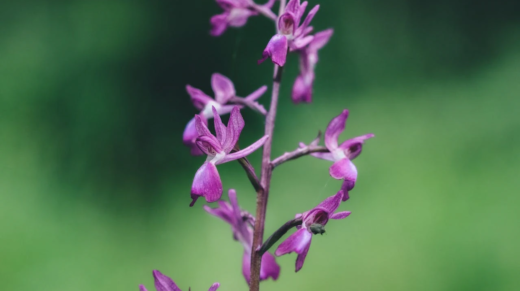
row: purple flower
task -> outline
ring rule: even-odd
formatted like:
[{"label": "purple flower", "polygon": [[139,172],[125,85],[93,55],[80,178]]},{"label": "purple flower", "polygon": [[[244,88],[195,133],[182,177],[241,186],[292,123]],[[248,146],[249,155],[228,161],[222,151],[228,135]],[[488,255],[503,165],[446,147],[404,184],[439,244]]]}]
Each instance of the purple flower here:
[{"label": "purple flower", "polygon": [[302,48],[309,44],[313,39],[315,37],[308,34],[313,30],[309,25],[312,19],[319,9],[319,5],[316,5],[307,15],[303,23],[300,26],[300,21],[306,9],[308,3],[306,1],[300,4],[300,0],[291,0],[285,8],[285,12],[278,17],[277,28],[277,33],[271,39],[264,50],[262,55],[262,59],[257,62],[260,63],[270,57],[272,62],[280,66],[284,66],[288,50],[294,51]]},{"label": "purple flower", "polygon": [[295,252],[298,254],[296,261],[296,267],[295,271],[298,272],[302,267],[311,244],[312,234],[324,233],[324,227],[327,223],[329,219],[343,219],[350,215],[350,211],[346,211],[334,213],[339,206],[344,192],[340,190],[337,194],[326,199],[314,208],[302,214],[295,215],[302,218],[302,224],[295,233],[291,235],[279,245],[275,253],[276,256],[280,256],[288,253]]},{"label": "purple flower", "polygon": [[[232,81],[226,77],[218,73],[214,73],[211,78],[211,84],[215,95],[215,99],[211,98],[199,89],[187,85],[186,89],[191,98],[191,100],[194,105],[200,112],[201,119],[207,126],[207,119],[213,118],[213,113],[212,108],[215,107],[219,116],[220,115],[227,114],[233,109],[234,105],[226,105],[231,101],[238,101],[256,109],[265,115],[265,109],[254,100],[258,99],[268,88],[264,85],[245,98],[240,98],[236,96],[236,92]],[[189,147],[190,147],[192,155],[203,155],[202,151],[195,145],[195,141],[199,134],[198,133],[195,124],[195,118],[190,120],[185,128],[183,135],[183,143]]]},{"label": "purple flower", "polygon": [[351,161],[361,153],[363,143],[368,139],[374,137],[374,134],[367,134],[347,140],[338,145],[338,136],[344,131],[349,112],[346,108],[340,115],[331,120],[325,132],[325,145],[330,152],[328,153],[313,153],[312,156],[334,162],[329,171],[331,176],[335,179],[344,180],[341,189],[344,192],[343,201],[346,201],[349,197],[348,191],[352,190],[354,188],[357,177],[357,170],[355,166]]},{"label": "purple flower", "polygon": [[228,27],[240,27],[245,25],[249,17],[257,15],[260,13],[272,18],[276,17],[270,9],[274,3],[274,1],[270,1],[264,5],[257,5],[251,0],[216,0],[217,4],[225,11],[221,14],[215,15],[210,20],[212,27],[210,34],[213,36],[219,36],[223,34]]},{"label": "purple flower", "polygon": [[207,159],[204,163],[197,171],[194,178],[191,190],[191,196],[193,200],[189,206],[193,206],[196,201],[200,196],[204,196],[207,202],[214,202],[220,199],[223,190],[221,180],[216,165],[239,159],[244,157],[250,154],[263,145],[268,136],[264,136],[250,146],[238,151],[231,153],[237,142],[244,125],[244,121],[237,106],[231,110],[230,118],[227,127],[223,124],[216,108],[212,107],[214,118],[214,125],[216,133],[216,137],[210,132],[201,116],[195,115],[195,123],[196,129],[199,135],[195,142],[199,149],[207,155]]},{"label": "purple flower", "polygon": [[315,76],[314,70],[318,60],[318,50],[326,45],[333,33],[333,29],[327,29],[327,30],[316,33],[312,41],[306,46],[298,51],[300,54],[300,72],[293,86],[292,93],[292,99],[294,103],[304,102],[309,103],[312,101],[312,96],[313,84]]},{"label": "purple flower", "polygon": [[[162,274],[159,270],[154,270],[153,273],[155,285],[156,290],[159,291],[182,291],[181,290],[175,283],[172,279],[167,276]],[[220,285],[219,283],[214,283],[210,288],[208,291],[213,291],[217,290]],[[139,286],[140,291],[147,291],[143,284]]]},{"label": "purple flower", "polygon": [[[250,280],[250,264],[253,234],[254,219],[250,213],[241,210],[238,204],[235,189],[230,189],[228,193],[229,197],[230,203],[223,201],[218,201],[219,207],[212,209],[205,204],[204,209],[210,214],[220,218],[231,225],[234,239],[240,242],[244,249],[242,269],[243,274],[248,284]],[[260,280],[265,280],[270,277],[277,281],[280,271],[280,267],[276,262],[274,256],[267,252],[263,255],[262,260],[260,274]]]}]

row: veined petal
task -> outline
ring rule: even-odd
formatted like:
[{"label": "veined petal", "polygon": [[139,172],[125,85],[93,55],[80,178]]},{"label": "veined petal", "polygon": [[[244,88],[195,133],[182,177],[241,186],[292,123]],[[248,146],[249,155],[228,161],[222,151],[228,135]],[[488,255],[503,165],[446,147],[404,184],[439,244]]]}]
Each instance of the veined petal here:
[{"label": "veined petal", "polygon": [[140,291],[148,291],[145,287],[144,285],[140,285],[139,288]]},{"label": "veined petal", "polygon": [[233,213],[233,216],[236,218],[241,218],[240,209],[237,198],[236,191],[235,189],[231,189],[228,191],[228,195],[232,209]]},{"label": "veined petal", "polygon": [[235,106],[231,112],[227,128],[226,138],[222,146],[223,149],[226,154],[230,152],[238,141],[242,130],[245,124],[240,112],[239,106]]},{"label": "veined petal", "polygon": [[341,190],[342,190],[344,194],[343,195],[342,201],[345,201],[349,199],[349,191],[353,189],[355,185],[355,181],[344,180],[343,184],[342,182]]},{"label": "veined petal", "polygon": [[289,12],[295,14],[293,15],[298,15],[299,12],[300,14],[300,9],[301,5],[300,4],[300,0],[290,0],[287,4],[285,8],[284,12]]},{"label": "veined petal", "polygon": [[244,98],[251,101],[254,101],[261,97],[266,91],[267,90],[267,86],[263,85],[265,86],[263,86],[256,90],[252,93],[248,95],[248,96]]},{"label": "veined petal", "polygon": [[186,89],[191,98],[191,100],[195,107],[199,110],[203,110],[206,104],[214,100],[202,91],[189,85],[186,85]]},{"label": "veined petal", "polygon": [[302,252],[303,253],[298,254],[295,265],[295,272],[297,272],[302,268],[306,257],[310,247],[310,240],[309,243],[306,247]]},{"label": "veined petal", "polygon": [[153,273],[155,285],[157,291],[181,291],[181,289],[176,285],[172,279],[167,276],[163,275],[160,271],[154,269]]},{"label": "veined petal", "polygon": [[336,162],[330,167],[329,172],[332,177],[336,179],[343,179],[355,182],[357,178],[357,170],[354,164],[347,158],[342,158],[344,159],[341,159]]},{"label": "veined petal", "polygon": [[217,111],[215,107],[212,107],[213,114],[214,118],[214,124],[216,135],[216,137],[220,144],[223,144],[226,139],[226,133],[227,129],[225,125],[222,122],[220,116]]},{"label": "veined petal", "polygon": [[221,160],[216,163],[220,164],[239,159],[244,157],[250,154],[256,150],[264,144],[268,137],[267,134],[260,139],[251,145],[247,147],[246,148],[236,152],[228,154]]},{"label": "veined petal", "polygon": [[288,41],[285,35],[275,34],[271,39],[264,50],[262,55],[262,59],[257,62],[261,63],[270,57],[272,62],[280,66],[284,66],[286,61],[288,46]]},{"label": "veined petal", "polygon": [[213,157],[222,152],[222,148],[220,143],[219,142],[213,135],[209,136],[205,135],[198,136],[195,142],[198,148],[207,155]]},{"label": "veined petal", "polygon": [[203,116],[199,115],[195,115],[195,123],[196,131],[198,132],[199,136],[204,135],[208,136],[212,136],[212,135],[207,126],[207,121]]},{"label": "veined petal", "polygon": [[265,280],[269,278],[270,276],[273,280],[277,280],[279,276],[280,270],[280,266],[277,264],[274,256],[268,252],[266,252],[262,257],[261,267],[260,274],[260,280]]},{"label": "veined petal", "polygon": [[312,81],[310,84],[306,82],[304,76],[300,75],[299,75],[296,79],[292,89],[292,95],[291,93],[292,101],[296,104],[297,104],[301,102],[308,103],[312,102]]},{"label": "veined petal", "polygon": [[327,198],[318,205],[317,208],[322,208],[324,209],[330,214],[334,213],[339,206],[341,202],[341,198],[343,197],[343,192],[340,190],[334,195]]},{"label": "veined petal", "polygon": [[220,285],[217,281],[216,283],[215,283],[210,287],[208,291],[214,291],[218,289]]},{"label": "veined petal", "polygon": [[223,34],[227,28],[228,27],[228,23],[227,19],[229,14],[229,12],[224,12],[224,13],[212,16],[210,20],[210,23],[212,26],[210,33],[210,35],[215,36],[219,36]]},{"label": "veined petal", "polygon": [[317,51],[326,45],[330,39],[333,33],[333,29],[329,29],[315,33],[313,41],[309,44],[309,50],[313,51]]},{"label": "veined petal", "polygon": [[213,90],[215,94],[215,99],[218,103],[223,104],[227,103],[230,98],[236,95],[234,85],[230,79],[218,73],[214,73],[211,78],[211,85]]},{"label": "veined petal", "polygon": [[288,253],[295,252],[301,254],[307,249],[311,242],[312,234],[304,228],[301,228],[291,235],[279,245],[275,252],[275,256],[280,256]]},{"label": "veined petal", "polygon": [[207,202],[214,202],[220,199],[223,191],[222,183],[218,172],[216,166],[209,162],[205,162],[197,171],[194,178],[191,190],[191,196],[193,200],[190,206],[193,206],[196,201],[200,196],[204,196]]},{"label": "veined petal", "polygon": [[340,220],[338,219],[343,219],[349,216],[352,213],[349,211],[341,211],[343,212],[338,212],[333,214],[330,218],[333,219]]},{"label": "veined petal", "polygon": [[338,147],[338,138],[340,134],[344,131],[347,118],[349,113],[347,109],[344,109],[341,114],[331,120],[331,121],[327,127],[325,134],[325,145],[331,152]]},{"label": "veined petal", "polygon": [[314,37],[315,36],[310,35],[308,36],[302,37],[298,37],[294,39],[291,43],[290,48],[291,52],[293,51],[302,49],[310,43],[311,43]]},{"label": "veined petal", "polygon": [[320,5],[316,5],[309,12],[306,17],[304,21],[300,27],[299,26],[295,34],[296,36],[303,35],[303,33],[309,25],[315,15],[319,9],[320,7]]},{"label": "veined petal", "polygon": [[344,150],[346,155],[351,160],[355,158],[360,154],[362,150],[362,146],[366,140],[375,136],[374,134],[370,133],[371,134],[366,134],[362,136],[359,136],[345,141],[338,147]]}]

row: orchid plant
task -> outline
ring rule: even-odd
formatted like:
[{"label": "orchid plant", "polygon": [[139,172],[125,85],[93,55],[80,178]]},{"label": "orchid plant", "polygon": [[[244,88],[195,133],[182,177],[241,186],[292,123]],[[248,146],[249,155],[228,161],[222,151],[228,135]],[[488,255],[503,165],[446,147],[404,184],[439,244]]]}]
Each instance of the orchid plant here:
[{"label": "orchid plant", "polygon": [[[275,257],[295,252],[297,256],[295,266],[296,273],[302,268],[310,247],[313,235],[323,234],[329,220],[344,219],[350,215],[350,211],[336,211],[347,200],[357,181],[358,171],[352,160],[360,155],[365,141],[375,135],[367,134],[338,143],[339,135],[344,131],[349,112],[346,108],[338,115],[332,118],[325,131],[324,146],[320,146],[321,134],[308,144],[302,143],[294,150],[272,159],[271,152],[282,74],[289,53],[296,53],[300,60],[300,71],[292,87],[291,99],[295,103],[312,103],[315,68],[318,62],[318,51],[326,45],[333,34],[332,28],[313,34],[312,20],[320,8],[316,5],[303,17],[309,2],[279,0],[279,9],[277,15],[272,9],[277,0],[271,0],[261,5],[251,0],[215,0],[224,11],[210,18],[212,36],[220,36],[230,27],[240,27],[245,25],[249,17],[262,15],[275,22],[276,31],[261,54],[260,64],[270,58],[274,65],[274,72],[269,111],[256,101],[268,90],[265,85],[245,97],[237,96],[233,82],[228,78],[218,73],[212,74],[211,81],[214,98],[187,84],[186,90],[198,112],[187,124],[183,134],[183,141],[193,156],[206,155],[206,160],[194,175],[191,191],[192,207],[200,196],[208,203],[216,203],[217,207],[203,206],[205,211],[230,225],[234,240],[238,241],[243,247],[242,274],[251,291],[259,291],[260,281],[269,279],[278,280],[281,270]],[[274,169],[284,163],[308,155],[333,162],[329,170],[330,177],[343,181],[340,189],[315,207],[300,214],[287,216],[296,217],[286,222],[264,241],[264,230],[271,177]],[[229,202],[220,199],[224,189],[216,165],[238,160],[257,193],[256,217],[239,207],[236,191],[227,185]],[[237,144],[245,124],[240,111],[247,108],[255,111],[265,118],[264,134],[257,141],[241,150]],[[159,291],[181,291],[171,278],[154,269],[155,288]],[[259,177],[247,157],[261,147],[263,148],[261,169]],[[297,230],[282,241],[272,255],[269,250],[293,228]],[[214,119],[215,135],[208,128],[208,119]],[[220,116],[230,114],[227,127],[222,121]],[[217,290],[219,283],[214,283],[209,290]],[[147,291],[142,284],[139,290]]]}]

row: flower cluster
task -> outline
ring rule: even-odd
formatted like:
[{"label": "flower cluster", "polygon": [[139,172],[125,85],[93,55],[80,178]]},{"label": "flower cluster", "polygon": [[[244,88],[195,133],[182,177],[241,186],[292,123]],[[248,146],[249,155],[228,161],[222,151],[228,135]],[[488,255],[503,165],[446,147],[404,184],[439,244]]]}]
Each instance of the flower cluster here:
[{"label": "flower cluster", "polygon": [[[205,155],[206,159],[195,173],[190,191],[193,206],[200,197],[204,197],[207,203],[217,202],[217,207],[203,206],[206,212],[221,219],[231,226],[233,237],[243,248],[242,273],[251,290],[259,290],[259,281],[271,278],[276,281],[281,273],[275,257],[267,251],[293,227],[297,230],[279,244],[273,254],[280,256],[294,252],[297,256],[295,266],[296,273],[302,268],[310,248],[313,235],[323,234],[328,221],[344,219],[350,215],[351,211],[337,211],[343,201],[347,200],[357,181],[358,171],[352,160],[359,156],[366,140],[372,138],[374,134],[367,134],[339,142],[339,137],[345,129],[349,111],[345,109],[330,121],[325,131],[323,147],[319,145],[321,135],[308,145],[301,143],[298,149],[271,160],[271,148],[282,69],[286,63],[288,53],[294,53],[299,56],[300,70],[292,87],[291,98],[294,103],[312,103],[315,69],[318,62],[318,51],[328,43],[334,31],[330,28],[313,34],[313,27],[309,25],[321,6],[315,5],[304,17],[308,1],[290,0],[285,6],[285,0],[281,0],[280,11],[277,16],[271,9],[276,0],[270,0],[261,6],[252,0],[215,0],[224,12],[211,18],[211,34],[218,37],[229,27],[242,27],[251,16],[262,15],[276,22],[276,32],[266,45],[258,64],[270,58],[275,65],[270,112],[256,101],[267,91],[265,85],[245,97],[237,96],[233,81],[217,72],[212,75],[211,84],[215,98],[210,97],[201,90],[187,84],[186,89],[198,113],[186,125],[183,135],[183,142],[194,156]],[[312,209],[299,214],[284,224],[267,239],[263,241],[266,210],[271,176],[274,168],[283,163],[307,155],[333,162],[328,171],[330,176],[342,182],[339,190]],[[223,184],[216,166],[239,159],[257,193],[257,208],[256,217],[239,207],[236,190],[229,189],[229,202],[221,200]],[[250,145],[242,149],[237,145],[245,123],[240,109],[251,109],[265,116],[265,131],[262,137]],[[173,280],[156,270],[153,272],[156,291],[181,291]],[[259,179],[247,156],[263,146],[261,175]],[[214,122],[215,135],[208,128],[208,122],[212,118]],[[221,116],[229,114],[227,125],[223,124]],[[214,283],[209,290],[216,291],[220,283]],[[148,291],[142,284],[139,290]],[[305,196],[300,193],[299,200]]]}]

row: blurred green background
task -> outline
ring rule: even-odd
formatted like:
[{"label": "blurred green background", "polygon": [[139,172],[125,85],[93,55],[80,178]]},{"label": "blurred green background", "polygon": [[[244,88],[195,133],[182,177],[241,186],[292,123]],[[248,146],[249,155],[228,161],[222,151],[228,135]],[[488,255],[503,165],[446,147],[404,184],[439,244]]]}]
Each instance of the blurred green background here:
[{"label": "blurred green background", "polygon": [[[213,1],[100,1],[26,1],[0,3],[0,274],[1,290],[136,290],[141,282],[153,290],[152,270],[157,268],[174,279],[182,289],[205,290],[217,280],[223,290],[247,290],[241,274],[242,246],[232,240],[229,226],[202,211],[203,199],[189,209],[191,179],[205,158],[190,156],[181,141],[183,126],[196,113],[184,88],[188,83],[211,94],[210,77],[214,71],[229,76],[242,97],[264,84],[271,86],[272,65],[268,62],[258,66],[256,62],[274,30],[269,20],[254,16],[243,29],[230,29],[220,38],[209,37],[209,18],[221,11]],[[360,172],[356,189],[340,209],[354,212],[347,220],[328,223],[326,236],[315,237],[304,267],[299,273],[294,273],[295,254],[277,258],[283,269],[278,282],[264,281],[262,290],[516,290],[520,290],[520,154],[520,1],[323,0],[313,24],[317,31],[333,26],[336,34],[320,53],[313,105],[292,105],[289,93],[297,73],[297,58],[291,55],[284,77],[274,145],[275,157],[313,139],[345,107],[351,112],[343,139],[370,132],[376,134],[355,162]],[[328,176],[329,163],[308,157],[286,164],[275,170],[265,231],[269,234],[284,222],[336,192],[341,183]],[[225,189],[236,187],[242,207],[254,213],[255,194],[237,162],[219,166]],[[246,125],[240,143],[245,146],[264,134],[260,116],[244,110]],[[259,169],[259,152],[250,158]],[[268,93],[260,101],[268,103]]]}]

